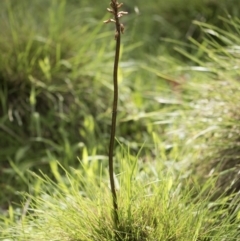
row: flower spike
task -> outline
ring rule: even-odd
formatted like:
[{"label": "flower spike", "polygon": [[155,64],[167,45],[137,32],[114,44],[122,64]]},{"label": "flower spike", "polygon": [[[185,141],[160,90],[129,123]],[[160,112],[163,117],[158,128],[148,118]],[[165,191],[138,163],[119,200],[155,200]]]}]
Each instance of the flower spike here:
[{"label": "flower spike", "polygon": [[112,0],[110,3],[110,7],[112,8],[107,8],[107,11],[112,14],[114,15],[114,19],[109,19],[104,21],[104,23],[107,23],[114,22],[116,26],[115,40],[116,39],[119,37],[121,36],[119,35],[124,33],[124,25],[119,22],[119,18],[120,18],[125,15],[129,13],[128,12],[122,11],[118,11],[123,5],[123,3],[118,3],[117,0]]}]

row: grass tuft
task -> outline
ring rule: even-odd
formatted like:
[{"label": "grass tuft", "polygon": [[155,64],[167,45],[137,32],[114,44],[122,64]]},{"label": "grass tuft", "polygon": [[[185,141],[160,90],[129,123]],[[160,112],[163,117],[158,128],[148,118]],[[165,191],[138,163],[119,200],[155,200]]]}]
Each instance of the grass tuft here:
[{"label": "grass tuft", "polygon": [[[126,153],[122,160],[120,171],[117,177],[119,184],[119,188],[117,192],[119,200],[119,227],[117,231],[118,240],[188,240],[221,240],[231,236],[233,241],[237,234],[237,222],[232,223],[233,215],[226,215],[225,210],[227,199],[222,197],[215,202],[210,202],[210,195],[214,179],[209,180],[204,186],[198,186],[198,193],[194,193],[192,187],[186,184],[190,179],[177,179],[172,169],[163,168],[159,161],[154,164],[143,163],[138,159]],[[104,177],[108,169],[103,169],[99,176],[94,176],[84,173],[84,171],[72,169],[71,173],[64,170],[65,174],[55,183],[47,175],[36,176],[41,189],[38,196],[27,195],[25,205],[28,205],[27,212],[16,218],[16,224],[11,228],[12,223],[8,223],[8,228],[4,230],[4,240],[17,240],[21,241],[34,240],[71,240],[75,241],[86,240],[114,240],[115,233],[113,221],[111,217],[111,192],[108,187],[108,182]]]}]

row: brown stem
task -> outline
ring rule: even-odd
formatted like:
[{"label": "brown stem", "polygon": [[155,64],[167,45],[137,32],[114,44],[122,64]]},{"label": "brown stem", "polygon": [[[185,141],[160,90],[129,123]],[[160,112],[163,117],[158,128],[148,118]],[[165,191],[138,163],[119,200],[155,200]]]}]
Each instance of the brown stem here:
[{"label": "brown stem", "polygon": [[114,94],[113,98],[112,115],[111,130],[109,148],[109,173],[111,189],[113,202],[113,211],[114,221],[116,228],[119,226],[118,207],[118,205],[116,191],[114,179],[113,160],[113,155],[115,138],[116,126],[117,113],[118,99],[118,68],[120,49],[121,34],[121,30],[118,15],[117,17],[117,12],[118,10],[116,2],[112,1],[113,5],[112,6],[115,13],[114,14],[115,19],[116,23],[116,29],[115,40],[116,38],[115,56],[113,74],[113,78]]}]

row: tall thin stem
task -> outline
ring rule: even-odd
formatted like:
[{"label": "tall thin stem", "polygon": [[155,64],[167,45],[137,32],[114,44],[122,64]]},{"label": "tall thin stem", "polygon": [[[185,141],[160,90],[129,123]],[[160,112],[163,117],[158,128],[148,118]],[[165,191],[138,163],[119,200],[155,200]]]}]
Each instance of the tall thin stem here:
[{"label": "tall thin stem", "polygon": [[116,192],[114,179],[113,162],[115,136],[116,128],[117,111],[118,103],[118,66],[119,60],[120,46],[121,38],[120,29],[120,25],[117,17],[116,26],[116,37],[115,58],[114,62],[113,77],[114,94],[113,95],[112,115],[111,130],[109,148],[109,173],[111,189],[112,193],[113,203],[114,211],[113,209],[114,219],[115,224],[117,227],[119,223],[118,210],[118,205]]},{"label": "tall thin stem", "polygon": [[124,29],[124,28],[123,24],[120,24],[119,18],[128,13],[122,11],[118,12],[118,9],[124,4],[120,3],[120,4],[115,0],[111,0],[110,7],[111,5],[111,9],[108,8],[107,10],[114,15],[114,19],[110,19],[105,21],[105,23],[114,22],[116,27],[115,38],[116,42],[115,51],[115,55],[113,73],[113,84],[114,90],[113,97],[112,114],[111,129],[109,147],[109,155],[108,153],[109,161],[109,175],[112,195],[113,205],[113,215],[115,228],[118,229],[119,225],[118,206],[117,196],[116,191],[114,179],[114,168],[113,164],[114,148],[115,139],[116,127],[117,114],[118,100],[118,69],[120,50],[121,37],[121,33],[123,33]]}]

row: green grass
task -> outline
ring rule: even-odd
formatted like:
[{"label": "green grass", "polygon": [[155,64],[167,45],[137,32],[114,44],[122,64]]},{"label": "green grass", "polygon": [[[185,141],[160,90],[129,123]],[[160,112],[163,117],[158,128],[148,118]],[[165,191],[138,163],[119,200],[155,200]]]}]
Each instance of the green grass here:
[{"label": "green grass", "polygon": [[[124,5],[130,13],[125,20],[126,32],[123,36],[122,53],[119,76],[119,86],[120,90],[118,116],[117,143],[115,153],[115,172],[119,185],[118,193],[120,222],[119,237],[123,240],[190,240],[238,240],[239,232],[239,143],[239,36],[240,22],[237,17],[215,17],[226,3],[219,1],[214,8],[217,12],[213,14],[208,1],[196,1],[183,5],[178,1],[161,2],[157,3],[153,1],[146,6],[140,1],[133,1]],[[106,19],[104,3],[92,1],[35,1],[30,6],[27,0],[16,2],[4,0],[0,3],[0,25],[4,32],[0,39],[0,168],[0,240],[113,240],[114,232],[111,214],[111,199],[107,175],[107,150],[109,139],[112,93],[112,69],[115,44],[111,29],[101,23]],[[197,18],[200,4],[205,20]],[[238,4],[225,7],[233,14]],[[185,36],[188,29],[194,30],[187,40]],[[138,7],[140,14],[134,13],[134,7]],[[158,37],[166,37],[165,41],[160,41]]]},{"label": "green grass", "polygon": [[[228,198],[220,198],[215,201],[211,201],[211,192],[216,182],[212,177],[202,187],[191,178],[187,177],[177,177],[174,169],[164,167],[161,161],[157,159],[154,163],[144,163],[139,159],[131,155],[127,150],[123,150],[123,154],[118,155],[117,158],[121,158],[119,173],[116,177],[119,184],[118,190],[120,227],[118,233],[120,240],[218,240],[231,237],[231,240],[237,240],[238,233],[237,228],[239,221],[233,221],[235,216],[227,213],[226,207]],[[38,196],[27,195],[24,203],[25,209],[19,216],[9,213],[10,218],[5,220],[5,224],[2,228],[3,240],[114,240],[114,229],[111,216],[111,193],[108,187],[108,182],[105,178],[107,171],[96,158],[95,163],[84,162],[81,170],[72,169],[70,173],[65,171],[64,175],[55,174],[58,181],[54,182],[45,175],[37,177],[39,191]],[[15,226],[11,225],[15,218],[17,220]],[[54,165],[56,169],[58,165],[56,161]],[[236,205],[233,200],[231,205]],[[195,182],[193,188],[191,182]]]}]

